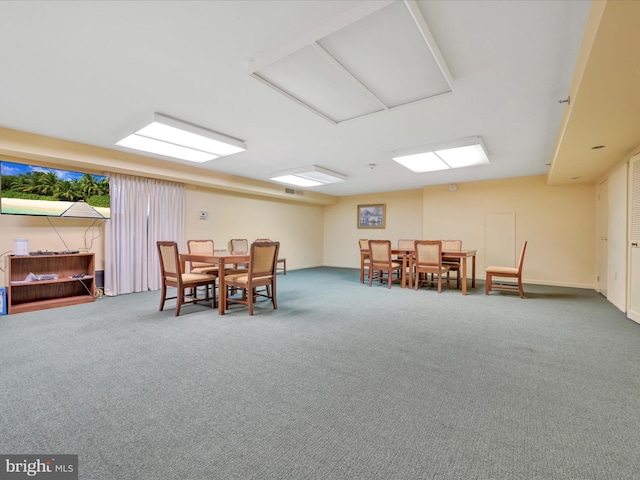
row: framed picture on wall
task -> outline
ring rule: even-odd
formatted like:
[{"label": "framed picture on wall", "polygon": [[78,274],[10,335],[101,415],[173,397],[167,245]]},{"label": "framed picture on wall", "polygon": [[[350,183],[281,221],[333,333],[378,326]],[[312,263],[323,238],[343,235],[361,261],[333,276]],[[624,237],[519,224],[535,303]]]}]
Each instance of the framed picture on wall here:
[{"label": "framed picture on wall", "polygon": [[357,205],[357,229],[386,229],[386,204],[372,204],[368,205]]}]

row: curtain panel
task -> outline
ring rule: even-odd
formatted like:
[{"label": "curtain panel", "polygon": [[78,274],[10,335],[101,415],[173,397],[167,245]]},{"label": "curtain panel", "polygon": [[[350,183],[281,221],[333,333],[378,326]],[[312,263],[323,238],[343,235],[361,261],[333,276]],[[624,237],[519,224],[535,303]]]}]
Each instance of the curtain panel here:
[{"label": "curtain panel", "polygon": [[160,268],[156,244],[158,240],[175,240],[180,248],[184,248],[184,226],[186,198],[186,185],[152,179],[110,173],[111,219],[106,223],[105,260],[105,295],[115,295],[161,289]]}]

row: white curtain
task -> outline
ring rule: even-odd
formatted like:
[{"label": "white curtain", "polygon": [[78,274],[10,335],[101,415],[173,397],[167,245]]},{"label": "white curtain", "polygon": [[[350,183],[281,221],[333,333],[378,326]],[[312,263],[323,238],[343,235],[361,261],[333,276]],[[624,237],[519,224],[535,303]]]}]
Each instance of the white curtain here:
[{"label": "white curtain", "polygon": [[161,285],[159,261],[156,244],[158,240],[174,240],[182,250],[184,244],[184,228],[186,187],[182,184],[110,173],[111,218],[106,225],[105,272],[105,295],[114,295],[160,289]]}]

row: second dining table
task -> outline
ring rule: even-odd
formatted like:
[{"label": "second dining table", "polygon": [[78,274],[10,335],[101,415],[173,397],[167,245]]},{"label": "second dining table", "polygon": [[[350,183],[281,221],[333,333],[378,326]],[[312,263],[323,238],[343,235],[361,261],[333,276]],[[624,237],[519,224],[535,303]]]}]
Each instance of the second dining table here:
[{"label": "second dining table", "polygon": [[[443,250],[441,254],[443,258],[459,258],[461,265],[462,294],[467,296],[467,259],[472,258],[472,265],[471,286],[475,289],[476,279],[476,256],[477,250],[461,250],[455,251]],[[392,248],[391,253],[402,258],[402,270],[401,283],[403,289],[407,286],[412,289],[413,283],[413,249],[408,249]],[[361,283],[363,283],[363,272],[364,260],[370,254],[368,249],[360,249],[361,261]],[[409,271],[409,279],[406,275],[407,267]]]},{"label": "second dining table", "polygon": [[186,262],[199,262],[213,264],[218,266],[218,272],[223,272],[218,277],[218,315],[224,315],[227,307],[226,302],[226,288],[224,271],[227,264],[240,264],[250,262],[250,257],[249,252],[217,251],[212,254],[204,254],[188,253],[180,254],[180,259],[182,266],[182,270],[184,273]]}]

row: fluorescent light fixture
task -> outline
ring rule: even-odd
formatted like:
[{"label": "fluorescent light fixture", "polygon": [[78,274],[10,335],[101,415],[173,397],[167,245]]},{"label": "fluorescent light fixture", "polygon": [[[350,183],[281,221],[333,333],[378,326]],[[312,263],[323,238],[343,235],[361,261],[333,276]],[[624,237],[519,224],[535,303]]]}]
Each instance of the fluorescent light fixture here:
[{"label": "fluorescent light fixture", "polygon": [[200,163],[246,150],[246,144],[240,140],[185,122],[158,113],[154,113],[152,122],[141,129],[119,141],[116,145],[174,158]]},{"label": "fluorescent light fixture", "polygon": [[480,137],[476,136],[441,144],[414,148],[409,150],[393,152],[397,155],[392,159],[417,173],[421,173],[456,168],[461,168],[480,165],[486,165],[490,163],[484,146]]},{"label": "fluorescent light fixture", "polygon": [[272,175],[269,179],[279,182],[304,187],[309,187],[346,181],[346,176],[314,165],[315,166],[304,167],[277,172]]}]

